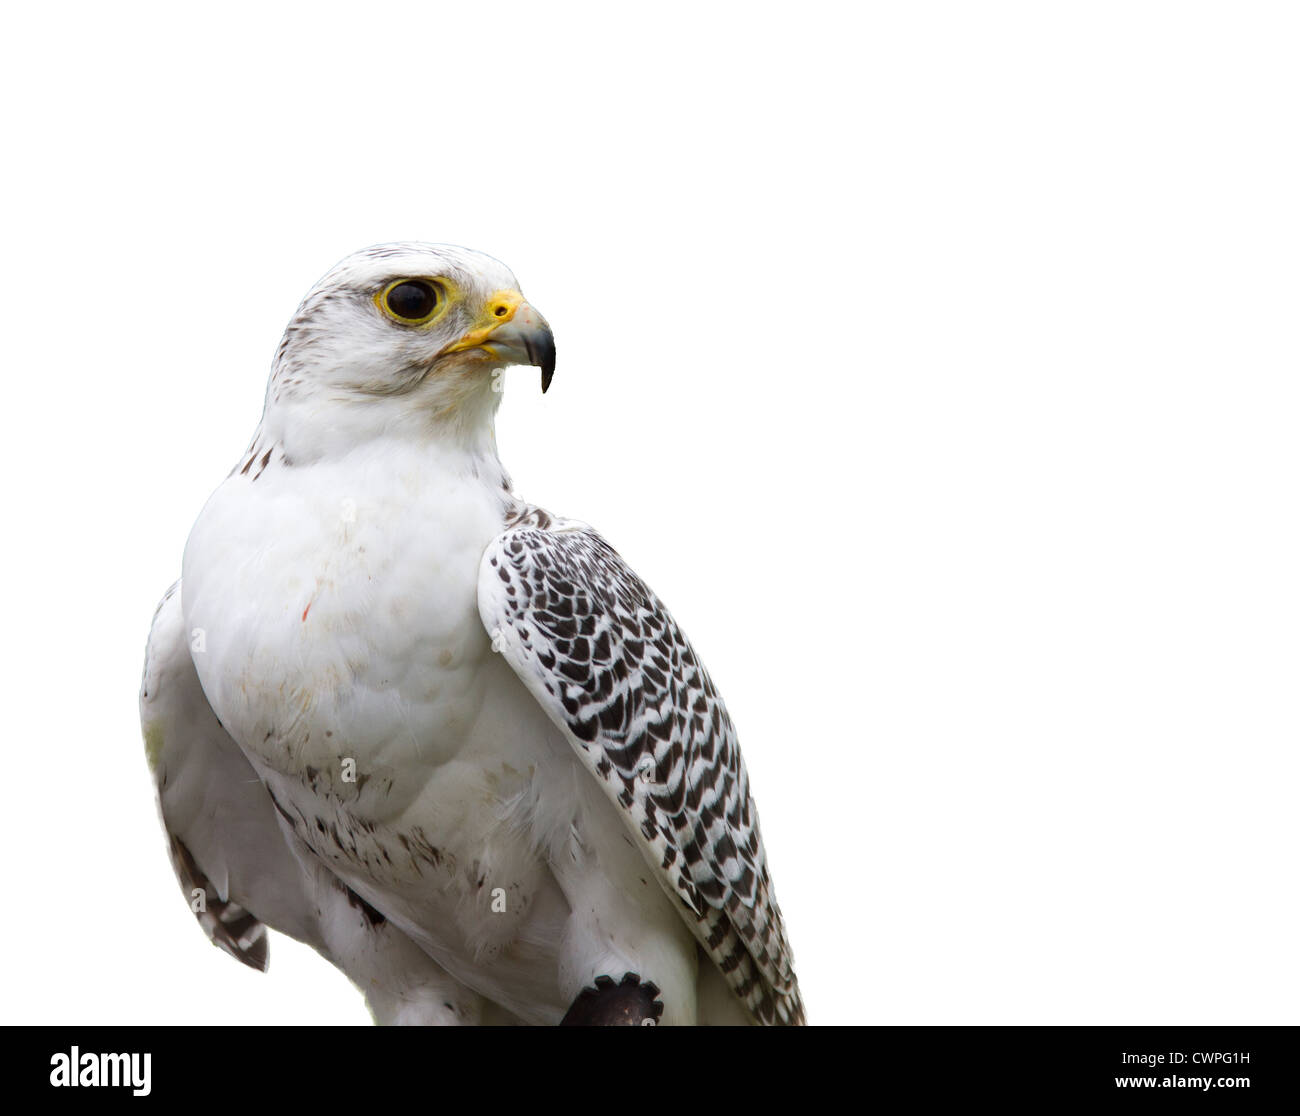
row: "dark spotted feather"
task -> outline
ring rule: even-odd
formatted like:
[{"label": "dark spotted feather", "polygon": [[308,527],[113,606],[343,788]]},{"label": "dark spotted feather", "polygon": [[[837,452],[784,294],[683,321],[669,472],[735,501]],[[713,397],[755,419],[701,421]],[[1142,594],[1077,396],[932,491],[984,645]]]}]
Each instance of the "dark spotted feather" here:
[{"label": "dark spotted feather", "polygon": [[761,1024],[803,1023],[803,1012],[790,949],[768,871],[757,816],[733,724],[708,674],[666,608],[602,538],[586,525],[554,518],[540,509],[521,506],[484,555],[479,592],[480,611],[493,641],[569,739],[581,759],[617,805],[708,955]]},{"label": "dark spotted feather", "polygon": [[190,902],[202,927],[210,940],[228,954],[254,969],[265,971],[269,964],[269,944],[265,926],[244,908],[231,900],[223,900],[196,863],[188,848],[174,835],[169,834],[172,863],[186,900]]}]

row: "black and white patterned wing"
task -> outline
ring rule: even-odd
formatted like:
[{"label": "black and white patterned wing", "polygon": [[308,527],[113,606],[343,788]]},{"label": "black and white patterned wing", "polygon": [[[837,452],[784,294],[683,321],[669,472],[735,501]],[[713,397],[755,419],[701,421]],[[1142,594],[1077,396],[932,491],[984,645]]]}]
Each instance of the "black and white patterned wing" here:
[{"label": "black and white patterned wing", "polygon": [[585,524],[555,518],[538,508],[520,509],[485,552],[479,578],[479,612],[496,645],[619,808],[668,894],[680,900],[681,913],[728,983],[761,1024],[796,1024],[804,1018],[790,949],[768,871],[757,815],[733,724],[706,671],[666,608],[603,538]]}]

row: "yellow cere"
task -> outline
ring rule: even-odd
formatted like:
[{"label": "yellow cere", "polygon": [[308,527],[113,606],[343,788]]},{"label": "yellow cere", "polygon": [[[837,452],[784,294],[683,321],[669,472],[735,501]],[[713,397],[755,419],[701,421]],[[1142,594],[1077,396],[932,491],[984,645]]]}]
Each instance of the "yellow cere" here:
[{"label": "yellow cere", "polygon": [[498,290],[487,298],[484,309],[474,327],[455,343],[447,348],[446,352],[456,352],[471,349],[482,345],[496,328],[510,321],[523,301],[523,295],[518,290]]}]

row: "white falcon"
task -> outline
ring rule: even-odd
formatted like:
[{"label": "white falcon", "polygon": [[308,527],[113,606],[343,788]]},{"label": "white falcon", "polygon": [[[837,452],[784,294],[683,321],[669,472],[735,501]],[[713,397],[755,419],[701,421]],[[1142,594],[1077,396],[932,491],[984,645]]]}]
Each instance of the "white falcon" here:
[{"label": "white falcon", "polygon": [[501,368],[516,364],[540,366],[544,392],[555,368],[553,334],[500,262],[457,247],[407,243],[372,247],[343,260],[309,292],[288,326],[273,363],[263,416],[250,446],[203,509],[185,548],[181,581],[162,599],[149,638],[141,696],[143,730],[176,871],[186,897],[213,941],[256,968],[267,966],[266,925],[313,945],[360,986],[378,1023],[802,1024],[803,1007],[733,724],[703,665],[663,604],[593,529],[519,501],[497,456],[494,431]]}]

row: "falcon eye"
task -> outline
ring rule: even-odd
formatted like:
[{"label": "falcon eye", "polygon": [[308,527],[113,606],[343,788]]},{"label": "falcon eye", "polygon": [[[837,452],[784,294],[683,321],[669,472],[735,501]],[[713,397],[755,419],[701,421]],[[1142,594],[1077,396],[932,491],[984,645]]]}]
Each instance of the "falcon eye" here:
[{"label": "falcon eye", "polygon": [[387,290],[384,300],[386,308],[394,317],[405,322],[420,322],[430,317],[438,307],[440,300],[440,291],[434,284],[421,280],[408,280],[399,282]]}]

